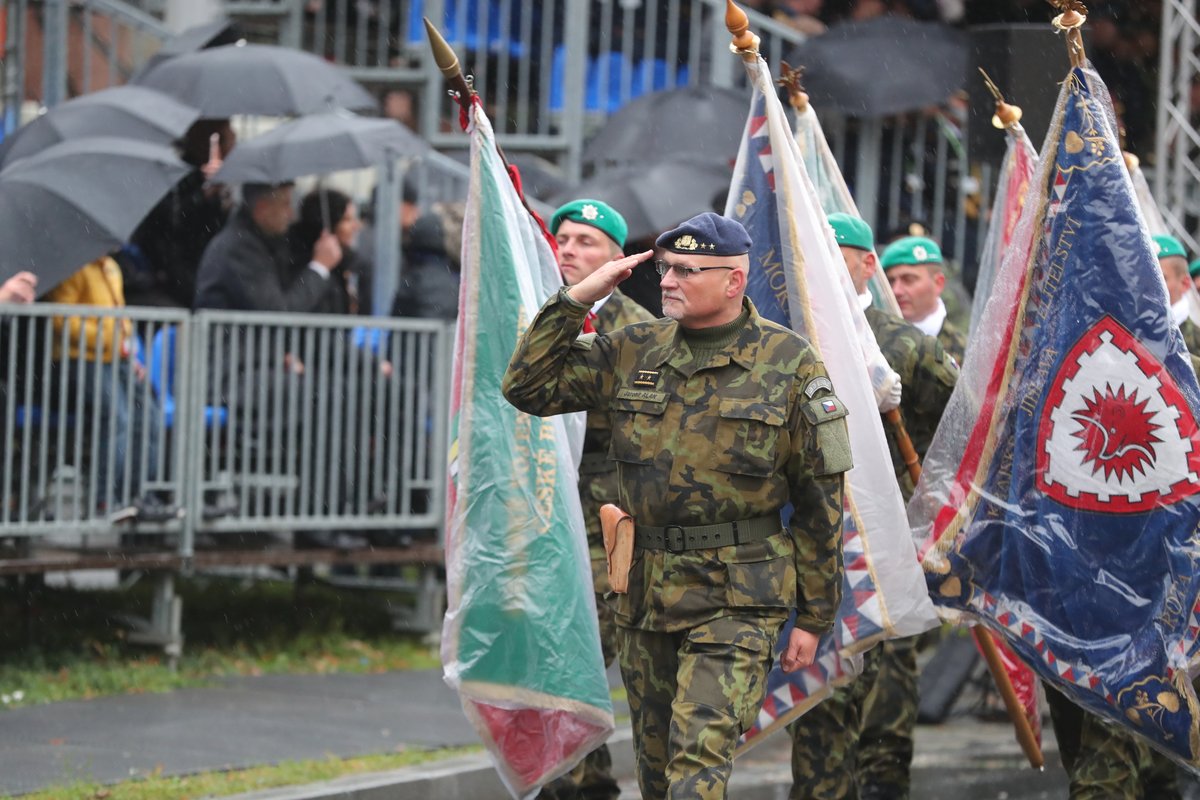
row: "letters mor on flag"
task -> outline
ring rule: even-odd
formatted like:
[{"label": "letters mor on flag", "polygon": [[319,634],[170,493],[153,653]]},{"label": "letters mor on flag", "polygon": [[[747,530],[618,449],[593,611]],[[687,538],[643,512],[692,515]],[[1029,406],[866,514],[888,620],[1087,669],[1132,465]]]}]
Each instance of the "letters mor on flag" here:
[{"label": "letters mor on flag", "polygon": [[446,540],[448,607],[444,623],[442,655],[446,682],[460,693],[464,710],[492,756],[502,780],[515,797],[531,796],[541,786],[568,770],[609,735],[615,726],[600,645],[588,555],[568,434],[574,415],[542,419],[516,411],[501,395],[501,380],[518,338],[544,300],[562,285],[555,259],[539,225],[525,209],[497,151],[490,123],[477,102],[473,107],[471,172],[463,237],[463,264],[452,390]]},{"label": "letters mor on flag", "polygon": [[1197,651],[1200,547],[1200,436],[1196,419],[1200,390],[1168,308],[1165,284],[1118,145],[1105,86],[1091,69],[1074,69],[1066,80],[1017,237],[1034,236],[1027,260],[1006,259],[996,288],[1015,287],[1009,303],[989,303],[982,327],[1003,331],[1002,342],[969,355],[956,395],[986,385],[979,408],[952,399],[952,409],[977,411],[962,428],[945,420],[927,458],[928,471],[910,507],[915,533],[929,533],[923,557],[930,593],[941,608],[974,616],[1002,634],[1023,660],[1082,707],[1124,726],[1179,761],[1198,765],[1197,703],[1187,671]]},{"label": "letters mor on flag", "polygon": [[[936,625],[936,613],[928,599],[911,538],[904,522],[903,502],[894,475],[864,353],[879,350],[859,306],[832,233],[804,169],[802,159],[763,59],[748,68],[755,90],[725,213],[744,223],[753,241],[747,294],[763,317],[798,331],[817,347],[832,379],[838,400],[847,407],[855,467],[848,473],[843,538],[845,572],[842,603],[832,632],[823,638],[813,667],[786,676],[777,663],[768,678],[767,695],[755,725],[743,736],[746,743],[783,727],[861,671],[861,653],[882,639],[915,634]],[[781,634],[781,644],[787,640],[790,626]]]}]

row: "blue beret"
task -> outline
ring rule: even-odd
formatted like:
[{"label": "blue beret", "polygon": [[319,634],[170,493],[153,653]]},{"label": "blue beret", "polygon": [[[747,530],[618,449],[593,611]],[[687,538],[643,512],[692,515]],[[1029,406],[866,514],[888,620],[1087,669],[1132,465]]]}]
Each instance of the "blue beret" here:
[{"label": "blue beret", "polygon": [[712,212],[705,212],[686,221],[676,228],[659,235],[655,246],[675,253],[724,256],[746,255],[750,250],[752,243],[750,236],[739,222]]}]

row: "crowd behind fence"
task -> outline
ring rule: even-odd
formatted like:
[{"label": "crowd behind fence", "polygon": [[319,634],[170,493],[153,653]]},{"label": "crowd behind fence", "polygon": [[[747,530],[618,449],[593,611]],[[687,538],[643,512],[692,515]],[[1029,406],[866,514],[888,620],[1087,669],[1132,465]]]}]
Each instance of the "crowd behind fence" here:
[{"label": "crowd behind fence", "polygon": [[197,535],[209,535],[217,545],[225,532],[375,531],[381,536],[402,532],[440,542],[452,325],[441,321],[134,308],[81,310],[79,306],[37,304],[4,308],[0,323],[0,427],[0,478],[5,492],[0,534],[33,544],[116,531],[177,534],[172,543],[185,558],[194,552]]}]

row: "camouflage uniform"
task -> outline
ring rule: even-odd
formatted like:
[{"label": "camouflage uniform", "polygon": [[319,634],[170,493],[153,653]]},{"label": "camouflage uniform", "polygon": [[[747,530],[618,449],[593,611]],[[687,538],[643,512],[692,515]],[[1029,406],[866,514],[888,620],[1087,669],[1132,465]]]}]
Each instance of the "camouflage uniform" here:
[{"label": "camouflage uniform", "polygon": [[[563,291],[547,302],[520,341],[502,385],[507,399],[525,412],[543,415],[604,408],[612,411],[611,457],[617,461],[622,507],[636,518],[640,532],[626,594],[616,596],[618,651],[632,717],[639,784],[644,797],[724,798],[735,743],[759,711],[777,637],[790,609],[797,608],[800,628],[819,633],[831,627],[841,594],[842,473],[851,465],[843,410],[814,351],[800,336],[761,318],[747,299],[742,316],[730,327],[730,342],[699,357],[676,322],[667,319],[633,325],[612,333],[576,337],[587,310]],[[764,520],[767,526],[789,500],[796,509],[789,530],[712,548],[680,549],[676,539],[699,534],[692,526]],[[660,526],[672,549],[644,547],[650,526]]]},{"label": "camouflage uniform", "polygon": [[963,362],[967,340],[966,333],[946,319],[936,337],[944,349],[955,361],[960,367]]},{"label": "camouflage uniform", "polygon": [[[916,637],[883,642],[866,654],[863,674],[801,717],[788,729],[792,737],[793,800],[854,800],[861,796],[906,797],[917,706]],[[958,369],[938,339],[926,335],[912,325],[884,311],[869,307],[864,312],[886,361],[902,377],[901,416],[918,455],[924,457],[957,380]],[[884,428],[904,500],[910,499],[914,487],[899,451],[896,429],[885,421]]]},{"label": "camouflage uniform", "polygon": [[[600,507],[607,503],[619,503],[616,470],[616,463],[608,458],[611,430],[611,422],[607,413],[592,412],[588,415],[579,480],[580,499],[586,526],[602,649],[606,668],[612,664],[616,655],[616,630],[613,603],[604,596],[609,592],[606,561],[599,516]],[[560,786],[556,795],[560,798],[616,798],[621,791],[611,772],[611,756],[605,744],[584,759],[568,777],[575,791]],[[654,320],[653,315],[617,289],[596,313],[593,324],[597,332],[608,333],[634,323]]]},{"label": "camouflage uniform", "polygon": [[1177,783],[1174,763],[1129,732],[1104,721],[1074,704],[1065,696],[1047,684],[1043,684],[1045,690],[1061,760],[1070,780],[1069,797],[1073,800],[1178,800],[1181,796]]}]

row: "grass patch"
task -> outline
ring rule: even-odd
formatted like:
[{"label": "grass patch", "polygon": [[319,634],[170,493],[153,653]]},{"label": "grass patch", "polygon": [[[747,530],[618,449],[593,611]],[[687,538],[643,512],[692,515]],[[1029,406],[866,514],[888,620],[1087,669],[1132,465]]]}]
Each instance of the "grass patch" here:
[{"label": "grass patch", "polygon": [[23,795],[22,800],[141,800],[160,800],[165,797],[181,800],[226,796],[276,787],[320,782],[349,775],[386,771],[480,751],[479,746],[430,750],[414,749],[393,753],[344,759],[333,757],[324,760],[285,762],[276,765],[225,772],[217,772],[175,777],[157,775],[112,785],[83,782]]},{"label": "grass patch", "polygon": [[127,642],[127,627],[120,622],[123,615],[148,615],[151,604],[151,586],[141,584],[127,591],[88,591],[42,588],[23,593],[12,587],[0,588],[0,697],[0,708],[124,693],[159,692],[207,684],[220,677],[241,675],[370,672],[437,667],[437,654],[415,637],[393,633],[389,604],[400,600],[385,593],[340,590],[320,584],[294,585],[288,582],[195,578],[177,581],[177,591],[183,599],[185,648],[176,670],[170,668],[159,651]]}]

